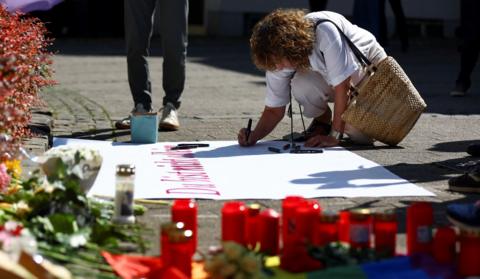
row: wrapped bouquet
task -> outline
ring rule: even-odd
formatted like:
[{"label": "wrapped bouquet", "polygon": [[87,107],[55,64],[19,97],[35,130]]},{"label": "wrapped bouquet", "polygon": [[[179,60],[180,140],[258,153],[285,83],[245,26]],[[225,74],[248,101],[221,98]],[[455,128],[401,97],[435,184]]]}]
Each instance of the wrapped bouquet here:
[{"label": "wrapped bouquet", "polygon": [[46,175],[49,181],[56,180],[60,176],[64,176],[78,179],[81,189],[86,193],[89,191],[93,184],[100,169],[102,162],[102,158],[100,154],[97,150],[82,146],[61,146],[50,149],[41,156],[37,158],[37,162],[41,164],[41,168]]}]

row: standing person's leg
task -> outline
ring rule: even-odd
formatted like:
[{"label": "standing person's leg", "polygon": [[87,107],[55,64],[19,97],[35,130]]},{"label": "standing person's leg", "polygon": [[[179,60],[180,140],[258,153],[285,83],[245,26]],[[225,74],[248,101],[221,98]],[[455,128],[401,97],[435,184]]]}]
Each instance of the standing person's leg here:
[{"label": "standing person's leg", "polygon": [[[151,93],[151,84],[149,76],[149,69],[147,59],[149,52],[150,39],[152,31],[153,15],[155,8],[155,0],[124,0],[124,14],[125,36],[127,55],[127,62],[128,78],[130,90],[134,103],[134,107],[132,111],[141,113],[151,111],[152,98]],[[116,122],[114,126],[118,129],[130,129],[130,116]]]},{"label": "standing person's leg", "polygon": [[458,77],[456,81],[456,91],[459,93],[455,95],[453,90],[451,93],[452,96],[463,96],[470,87],[471,85],[471,74],[472,74],[478,59],[479,55],[479,40],[471,40],[469,41],[464,41],[462,45],[460,50],[461,54],[460,63],[460,71]]},{"label": "standing person's leg", "polygon": [[312,12],[321,11],[325,10],[328,3],[328,0],[309,0],[309,5],[311,13]]},{"label": "standing person's leg", "polygon": [[125,36],[127,52],[127,56],[128,78],[131,92],[135,105],[142,104],[147,111],[151,110],[152,97],[148,63],[147,58],[149,55],[150,40],[152,33],[153,19],[153,15],[155,8],[155,0],[124,0],[125,6]]},{"label": "standing person's leg", "polygon": [[353,13],[353,23],[369,31],[379,40],[381,39],[381,32],[380,28],[381,20],[381,15],[383,14],[383,10],[381,10],[382,4],[384,0],[355,0],[354,4]]},{"label": "standing person's leg", "polygon": [[480,34],[480,29],[478,15],[480,11],[480,5],[477,0],[461,0],[461,41],[459,49],[460,49],[460,70],[456,81],[455,88],[450,94],[452,96],[464,96],[466,92],[471,86],[471,75],[477,62],[479,54]]},{"label": "standing person's leg", "polygon": [[385,11],[385,0],[379,0],[378,3],[379,10],[378,13],[379,37],[377,37],[377,41],[384,47],[388,46],[388,29]]},{"label": "standing person's leg", "polygon": [[401,45],[402,51],[407,51],[409,46],[408,31],[405,14],[404,13],[402,5],[401,0],[389,0],[390,4],[391,7],[395,17],[396,31],[398,35],[401,42]]},{"label": "standing person's leg", "polygon": [[176,110],[181,106],[180,98],[184,89],[185,79],[185,66],[188,38],[187,30],[188,26],[188,0],[160,0],[158,9],[159,14],[163,53],[163,87],[165,94],[163,101],[164,106],[160,126],[161,129],[170,130],[177,130],[179,126]]},{"label": "standing person's leg", "polygon": [[368,5],[369,1],[370,0],[356,0],[354,1],[353,12],[353,23],[371,32],[375,36],[374,32],[370,29],[372,29],[370,19],[370,10]]}]

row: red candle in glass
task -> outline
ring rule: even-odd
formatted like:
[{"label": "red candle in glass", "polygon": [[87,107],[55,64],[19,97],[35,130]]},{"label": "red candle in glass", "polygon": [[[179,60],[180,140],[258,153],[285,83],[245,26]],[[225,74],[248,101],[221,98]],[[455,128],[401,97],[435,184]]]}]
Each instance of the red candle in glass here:
[{"label": "red candle in glass", "polygon": [[334,212],[328,211],[327,212],[323,211],[320,216],[315,223],[315,228],[313,234],[313,244],[316,246],[323,246],[331,242],[338,241],[338,227],[337,223],[338,219],[338,214]]},{"label": "red candle in glass", "polygon": [[358,209],[350,211],[350,221],[349,225],[350,233],[350,244],[352,248],[370,248],[371,223],[370,212],[368,209]]},{"label": "red candle in glass", "polygon": [[295,242],[295,226],[296,228],[295,219],[295,215],[296,209],[300,204],[306,200],[302,197],[298,196],[287,196],[282,202],[282,241],[284,246],[291,244]]},{"label": "red candle in glass", "polygon": [[433,214],[433,210],[431,204],[426,202],[416,202],[408,207],[407,212],[407,254],[422,253],[431,253],[432,245],[432,236]]},{"label": "red candle in glass", "polygon": [[259,218],[259,235],[260,251],[265,253],[269,255],[277,255],[279,252],[279,232],[280,216],[275,210],[271,209],[265,209],[260,213]]},{"label": "red candle in glass", "polygon": [[233,241],[243,245],[245,242],[245,225],[247,213],[245,204],[242,202],[233,201],[224,203],[222,210],[222,241]]},{"label": "red candle in glass", "polygon": [[438,263],[446,264],[453,263],[455,259],[456,255],[456,239],[457,241],[456,233],[454,229],[450,227],[441,227],[436,230],[433,240],[432,252],[433,256]]},{"label": "red candle in glass", "polygon": [[295,233],[298,239],[302,241],[306,241],[312,244],[313,237],[313,233],[315,226],[315,224],[319,217],[321,212],[320,206],[318,202],[313,200],[306,200],[299,205],[296,209],[295,214],[296,231]]},{"label": "red candle in glass", "polygon": [[177,268],[185,274],[190,279],[192,275],[192,258],[194,253],[191,249],[192,245],[191,243],[193,240],[193,232],[190,230],[181,230],[171,233],[169,236],[169,253],[170,265]]},{"label": "red candle in glass", "polygon": [[376,253],[381,256],[386,257],[391,257],[395,255],[396,247],[396,238],[398,227],[396,215],[393,210],[389,210],[382,212],[374,214],[374,244]]},{"label": "red candle in glass", "polygon": [[480,276],[480,234],[475,232],[471,232],[461,231],[459,239],[460,239],[460,249],[458,259],[458,274],[464,277],[471,276]]},{"label": "red candle in glass", "polygon": [[174,223],[168,222],[170,223],[165,223],[161,224],[161,235],[160,240],[161,250],[161,254],[163,262],[166,266],[170,265],[170,257],[169,253],[170,249],[169,244],[169,235],[177,231],[182,230],[184,229],[184,225],[182,222]]},{"label": "red candle in glass", "polygon": [[245,225],[245,244],[251,248],[255,248],[256,245],[259,240],[258,239],[258,225],[259,221],[260,205],[258,204],[252,204],[247,207],[247,211]]},{"label": "red candle in glass", "polygon": [[339,241],[349,243],[350,241],[350,231],[349,227],[350,219],[350,212],[346,210],[340,211],[338,223],[339,237]]},{"label": "red candle in glass", "polygon": [[184,223],[184,228],[187,230],[191,230],[193,235],[191,236],[192,241],[190,242],[192,246],[192,251],[195,252],[197,247],[198,235],[197,236],[198,229],[197,216],[198,212],[198,208],[197,204],[194,200],[188,199],[178,199],[173,201],[171,212],[171,216],[172,222],[180,222]]}]

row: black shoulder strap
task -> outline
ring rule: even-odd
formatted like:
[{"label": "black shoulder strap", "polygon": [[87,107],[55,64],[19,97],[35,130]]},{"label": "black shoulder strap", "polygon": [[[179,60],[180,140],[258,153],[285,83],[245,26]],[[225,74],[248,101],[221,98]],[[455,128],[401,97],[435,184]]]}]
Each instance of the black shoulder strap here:
[{"label": "black shoulder strap", "polygon": [[314,26],[316,30],[318,25],[324,22],[329,22],[333,24],[337,29],[341,35],[345,40],[352,51],[361,64],[365,66],[370,66],[372,63],[356,46],[345,34],[339,27],[336,23],[331,20],[327,19],[323,19],[316,21]]}]

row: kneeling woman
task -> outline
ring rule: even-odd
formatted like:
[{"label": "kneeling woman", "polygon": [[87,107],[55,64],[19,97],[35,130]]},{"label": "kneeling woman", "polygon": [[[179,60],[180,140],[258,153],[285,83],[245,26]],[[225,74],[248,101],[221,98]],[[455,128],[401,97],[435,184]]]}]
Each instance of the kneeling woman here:
[{"label": "kneeling woman", "polygon": [[[290,101],[290,93],[303,106],[305,116],[314,119],[308,130],[307,140],[304,146],[318,146],[322,147],[339,145],[339,135],[346,133],[353,142],[364,144],[372,143],[372,139],[367,137],[340,118],[347,106],[349,89],[352,84],[357,84],[364,75],[363,68],[335,25],[335,23],[372,63],[377,64],[387,56],[384,50],[379,44],[371,33],[353,24],[340,14],[325,11],[306,14],[300,10],[276,10],[257,23],[250,39],[251,52],[254,63],[258,68],[266,71],[266,80],[267,90],[264,110],[255,128],[250,134],[247,142],[246,129],[240,129],[238,136],[238,143],[243,146],[251,146],[269,134],[284,117],[286,106]],[[334,103],[333,115],[328,105],[329,101]]]}]

